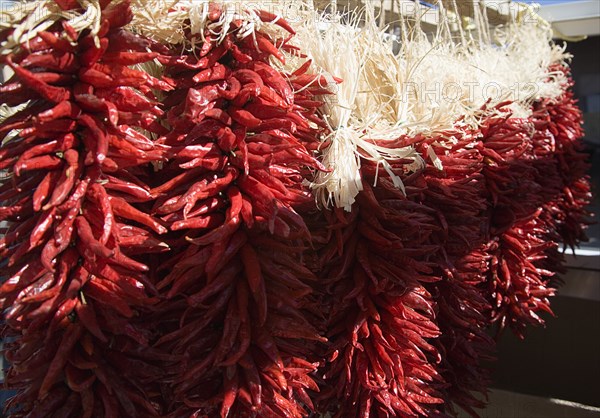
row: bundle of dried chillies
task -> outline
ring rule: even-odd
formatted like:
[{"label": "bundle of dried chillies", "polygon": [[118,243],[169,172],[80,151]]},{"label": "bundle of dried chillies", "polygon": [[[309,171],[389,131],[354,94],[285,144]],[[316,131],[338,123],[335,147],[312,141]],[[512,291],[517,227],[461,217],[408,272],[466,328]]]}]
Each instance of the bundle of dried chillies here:
[{"label": "bundle of dried chillies", "polygon": [[[225,36],[217,38],[206,28],[203,43],[186,55],[161,59],[176,88],[164,97],[168,133],[156,141],[168,147],[168,160],[151,180],[155,185],[149,193],[156,199],[151,214],[161,220],[172,232],[166,237],[171,249],[157,268],[157,287],[166,298],[159,306],[155,323],[163,335],[153,344],[157,349],[179,355],[185,360],[167,372],[167,381],[172,385],[170,417],[186,417],[194,413],[209,416],[306,416],[313,408],[307,390],[318,388],[310,376],[317,366],[309,361],[312,353],[306,341],[323,341],[311,322],[322,313],[311,302],[311,284],[317,279],[302,263],[302,253],[309,240],[308,230],[296,208],[315,205],[302,180],[313,170],[325,169],[313,156],[322,129],[314,111],[321,103],[314,100],[310,87],[295,94],[293,85],[307,86],[315,78],[306,74],[310,61],[291,74],[283,74],[270,64],[269,58],[285,60],[275,43],[285,50],[289,48],[285,42],[255,31],[256,46],[251,37],[239,39],[236,34],[239,28],[234,20]],[[222,12],[216,4],[208,19],[217,23]],[[293,30],[281,19],[276,22],[293,35]],[[267,12],[257,13],[266,20],[274,19]]]},{"label": "bundle of dried chillies", "polygon": [[[428,415],[442,401],[436,388],[442,382],[435,366],[437,351],[431,344],[431,339],[440,335],[435,320],[435,305],[423,284],[437,280],[426,255],[434,248],[422,244],[437,227],[432,211],[422,211],[419,204],[409,201],[386,179],[380,179],[382,185],[372,189],[366,179],[351,214],[344,214],[340,208],[326,215],[325,232],[315,231],[328,241],[318,252],[320,256],[318,263],[324,303],[330,313],[326,325],[329,342],[325,355],[326,365],[321,371],[322,393],[319,397],[321,408],[337,417]],[[415,187],[407,182],[407,189]]]},{"label": "bundle of dried chillies", "polygon": [[[12,342],[5,344],[5,355],[12,365],[6,377],[6,385],[20,391],[9,403],[13,416],[159,416],[161,405],[153,400],[162,371],[147,364],[146,360],[158,355],[147,345],[152,331],[149,324],[135,323],[135,317],[149,310],[157,301],[155,288],[149,280],[148,267],[135,258],[139,252],[159,252],[169,249],[157,236],[168,231],[158,220],[135,208],[134,204],[151,200],[150,188],[136,177],[136,168],[167,159],[164,150],[137,129],[155,130],[155,120],[162,112],[152,90],[171,90],[170,84],[128,67],[152,59],[159,52],[146,52],[154,44],[122,28],[131,17],[127,2],[114,3],[104,2],[97,35],[85,30],[77,34],[66,20],[59,20],[0,59],[16,73],[10,82],[1,87],[3,102],[26,106],[0,125],[4,137],[0,151],[0,166],[9,176],[2,184],[0,219],[9,221],[8,231],[1,241],[2,272],[5,277],[0,292],[0,299],[6,325],[3,335]],[[57,2],[65,11],[80,8],[76,2]]]}]

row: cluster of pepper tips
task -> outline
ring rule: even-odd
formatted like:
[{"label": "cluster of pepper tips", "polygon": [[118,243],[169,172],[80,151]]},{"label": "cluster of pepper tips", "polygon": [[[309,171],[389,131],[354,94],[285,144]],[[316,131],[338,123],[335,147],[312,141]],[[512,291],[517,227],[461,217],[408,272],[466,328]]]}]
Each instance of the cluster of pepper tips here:
[{"label": "cluster of pepper tips", "polygon": [[[97,34],[75,31],[62,19],[0,59],[16,73],[0,90],[4,104],[25,107],[0,123],[0,168],[9,175],[0,186],[0,219],[10,225],[0,241],[4,353],[10,364],[4,384],[18,392],[5,407],[11,417],[309,417],[328,413],[334,417],[405,417],[454,415],[453,403],[476,415],[474,408],[485,405],[474,393],[485,393],[489,379],[481,363],[493,356],[494,341],[487,331],[493,323],[522,335],[527,324],[544,324],[540,312],[551,312],[548,299],[554,292],[553,272],[562,268],[558,240],[572,246],[582,240],[590,192],[581,145],[581,115],[569,91],[558,100],[537,102],[529,119],[512,118],[503,104],[476,129],[461,126],[435,137],[401,137],[397,146],[413,145],[425,156],[433,150],[445,167],[441,172],[432,163],[418,173],[405,173],[405,160],[391,164],[406,186],[404,194],[369,160],[362,161],[363,188],[350,212],[318,208],[305,180],[327,169],[317,159],[329,130],[320,112],[324,90],[319,76],[309,74],[310,59],[292,73],[284,73],[271,64],[289,54],[302,57],[301,49],[292,45],[294,30],[286,21],[265,11],[255,11],[261,20],[277,24],[287,35],[280,40],[259,31],[247,38],[236,37],[237,21],[220,40],[206,29],[203,40],[186,53],[127,30],[132,14],[128,2],[101,1],[101,25]],[[165,71],[153,77],[136,65],[158,61]],[[80,7],[78,1],[55,1],[64,11]],[[208,19],[218,22],[222,10],[215,2]]]}]

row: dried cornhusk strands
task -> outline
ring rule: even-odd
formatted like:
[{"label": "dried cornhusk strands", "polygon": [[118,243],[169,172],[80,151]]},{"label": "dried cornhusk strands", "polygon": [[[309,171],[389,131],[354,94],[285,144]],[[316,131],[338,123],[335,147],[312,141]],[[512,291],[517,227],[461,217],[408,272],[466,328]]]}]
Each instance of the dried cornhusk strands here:
[{"label": "dried cornhusk strands", "polygon": [[[373,25],[358,29],[358,21],[345,25],[334,17],[322,16],[314,12],[310,18],[305,18],[304,24],[297,27],[299,41],[316,67],[343,80],[333,91],[333,95],[325,98],[326,104],[321,112],[333,131],[325,141],[328,145],[322,149],[324,164],[331,168],[330,172],[319,173],[311,186],[315,191],[317,201],[325,207],[335,206],[350,210],[356,196],[362,189],[360,174],[361,159],[373,161],[382,166],[398,187],[403,187],[400,177],[392,171],[389,161],[402,159],[413,160],[413,165],[407,164],[407,170],[422,166],[422,159],[411,147],[399,148],[393,141],[405,131],[397,119],[391,118],[383,103],[389,99],[384,96],[376,97],[382,103],[366,112],[358,98],[364,94],[377,96],[377,86],[371,85],[377,76],[373,71],[378,61],[388,62],[394,56],[376,53],[386,49],[381,33]],[[377,52],[373,46],[380,47]]]},{"label": "dried cornhusk strands", "polygon": [[[268,1],[255,1],[249,2],[229,0],[220,0],[216,1],[208,0],[131,0],[134,17],[130,25],[132,29],[160,42],[173,45],[179,45],[192,50],[195,44],[204,41],[206,36],[209,36],[219,44],[230,31],[233,22],[235,22],[234,36],[240,39],[251,36],[258,31],[268,35],[280,34],[287,37],[285,29],[276,25],[282,21],[289,3],[282,0]],[[218,15],[218,19],[212,18]]]},{"label": "dried cornhusk strands", "polygon": [[343,207],[349,211],[355,197],[362,188],[362,182],[360,176],[360,161],[357,155],[358,149],[357,144],[360,133],[349,125],[353,107],[358,88],[358,78],[364,61],[357,55],[356,46],[358,39],[357,32],[350,27],[333,24],[326,29],[321,37],[314,20],[298,31],[298,35],[316,66],[322,68],[327,72],[339,77],[344,81],[335,89],[335,95],[327,99],[323,112],[332,132],[329,138],[330,145],[322,150],[323,154],[322,161],[326,166],[331,168],[331,172],[318,174],[311,187],[316,188],[317,200],[327,208],[332,203],[337,207]]},{"label": "dried cornhusk strands", "polygon": [[[97,45],[98,40],[97,36],[100,26],[101,9],[99,0],[62,1],[46,0],[31,2],[20,2],[10,8],[4,9],[0,12],[0,29],[9,29],[7,38],[2,40],[0,51],[4,54],[36,37],[38,33],[48,28],[58,21],[62,21],[77,34],[88,28]],[[70,6],[79,4],[81,8]],[[68,38],[73,35],[66,35]]]}]

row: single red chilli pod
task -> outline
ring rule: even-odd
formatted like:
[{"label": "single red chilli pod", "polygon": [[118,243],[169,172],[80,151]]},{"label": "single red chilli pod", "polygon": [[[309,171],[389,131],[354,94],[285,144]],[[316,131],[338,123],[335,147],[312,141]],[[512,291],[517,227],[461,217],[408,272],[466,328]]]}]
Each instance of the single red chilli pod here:
[{"label": "single red chilli pod", "polygon": [[20,174],[21,171],[46,170],[52,170],[58,168],[62,165],[62,160],[57,157],[49,155],[46,155],[38,157],[33,157],[27,161],[23,161],[18,168]]},{"label": "single red chilli pod", "polygon": [[191,217],[184,220],[177,221],[172,224],[170,228],[174,231],[186,229],[208,229],[215,228],[222,224],[225,220],[225,216],[219,213],[215,213],[207,216]]},{"label": "single red chilli pod", "polygon": [[108,182],[104,186],[105,189],[112,190],[126,194],[132,197],[137,201],[142,202],[149,201],[152,199],[150,194],[148,190],[136,184],[121,180],[111,176],[107,174]]},{"label": "single red chilli pod", "polygon": [[[326,87],[329,83],[327,78],[323,75],[314,75],[304,74],[302,75],[298,75],[293,78],[293,83],[295,83],[304,86],[314,84],[320,87]],[[338,84],[342,82],[342,80],[336,77],[332,77],[333,81]]]},{"label": "single red chilli pod", "polygon": [[229,413],[236,399],[238,390],[238,379],[237,366],[227,366],[224,371],[224,390],[225,392],[223,402],[221,406],[220,414],[221,418],[225,418],[229,416]]},{"label": "single red chilli pod", "polygon": [[256,12],[262,22],[269,23],[273,23],[279,26],[291,34],[295,34],[296,32],[286,20],[282,17],[274,14],[265,10],[259,10]]},{"label": "single red chilli pod", "polygon": [[6,59],[8,64],[15,73],[22,83],[36,92],[45,99],[51,102],[59,103],[70,99],[70,91],[64,88],[51,86],[46,83],[39,80],[34,73],[14,64],[10,55]]},{"label": "single red chilli pod", "polygon": [[210,81],[217,81],[225,79],[228,71],[224,65],[217,63],[213,67],[203,70],[198,73],[192,78],[195,83],[202,83]]},{"label": "single red chilli pod", "polygon": [[106,134],[100,127],[96,120],[92,117],[86,114],[84,114],[79,117],[79,121],[80,121],[89,129],[97,144],[96,149],[96,154],[95,158],[100,164],[105,159],[108,152],[108,146],[109,142]]},{"label": "single red chilli pod", "polygon": [[101,236],[98,241],[105,246],[113,232],[114,222],[114,217],[112,207],[105,189],[103,186],[97,183],[93,183],[89,188],[90,194],[99,205],[103,214],[104,218],[103,231]]},{"label": "single red chilli pod", "polygon": [[57,352],[51,363],[49,368],[39,390],[40,397],[43,398],[49,391],[59,378],[69,358],[70,352],[78,341],[82,333],[82,327],[78,324],[72,324],[65,329]]},{"label": "single red chilli pod", "polygon": [[18,167],[22,161],[41,155],[55,152],[59,150],[59,143],[56,139],[48,142],[36,145],[23,152],[20,157],[15,164],[14,172],[18,172],[17,171],[16,167]]},{"label": "single red chilli pod", "polygon": [[258,90],[258,95],[264,86],[263,81],[259,74],[254,71],[250,69],[246,69],[242,68],[243,69],[238,69],[233,72],[232,75],[241,82],[244,88],[249,84],[255,86]]},{"label": "single red chilli pod", "polygon": [[45,175],[43,179],[40,183],[36,188],[34,192],[32,197],[33,203],[33,207],[34,211],[39,212],[41,209],[44,202],[49,195],[51,190],[55,187],[61,173],[57,171],[50,171]]},{"label": "single red chilli pod", "polygon": [[76,180],[78,179],[83,169],[79,161],[79,153],[74,149],[70,149],[64,152],[64,157],[66,164],[62,173],[57,182],[58,184],[55,188],[47,204],[42,207],[42,210],[47,210],[52,207],[57,206],[63,203],[73,188]]},{"label": "single red chilli pod", "polygon": [[145,265],[130,258],[125,255],[117,248],[115,251],[114,256],[108,261],[112,264],[136,271],[145,272],[149,271],[149,267]]},{"label": "single red chilli pod", "polygon": [[[77,75],[80,80],[96,88],[113,88],[117,86],[115,80],[105,73],[97,69],[93,68],[83,67]],[[125,85],[130,85],[133,83],[122,83]],[[136,88],[138,83],[133,82],[134,85]],[[123,78],[122,81],[126,81]]]},{"label": "single red chilli pod", "polygon": [[312,60],[308,59],[310,60],[307,60],[297,69],[290,75],[293,77],[302,75],[306,73],[312,64]]},{"label": "single red chilli pod", "polygon": [[270,55],[272,55],[277,59],[283,64],[285,65],[285,57],[280,50],[276,48],[270,40],[265,36],[257,32],[255,36],[257,45],[259,50]]},{"label": "single red chilli pod", "polygon": [[102,342],[108,342],[108,340],[100,328],[97,321],[95,313],[94,314],[93,309],[89,304],[79,301],[75,307],[75,311],[77,314],[78,318],[84,327]]},{"label": "single red chilli pod", "polygon": [[55,208],[53,208],[45,213],[41,214],[39,220],[31,231],[31,234],[29,238],[30,248],[33,248],[40,244],[41,244],[41,239],[54,223],[55,215]]},{"label": "single red chilli pod", "polygon": [[216,86],[221,98],[228,100],[232,100],[239,94],[241,89],[241,84],[235,77],[231,76],[225,80],[226,84],[225,89],[220,86]]},{"label": "single red chilli pod", "polygon": [[103,54],[102,59],[103,63],[111,63],[128,66],[144,63],[152,60],[159,55],[157,52],[131,52],[120,51],[116,52],[112,52]]},{"label": "single red chilli pod", "polygon": [[47,47],[53,49],[65,52],[74,52],[75,50],[74,46],[69,40],[65,39],[61,39],[57,37],[54,33],[46,31],[41,31],[36,34],[40,39],[44,41]]},{"label": "single red chilli pod", "polygon": [[[172,147],[168,150],[168,154],[170,158],[176,157],[187,158],[201,158],[213,152],[219,152],[218,147],[213,143],[209,143],[204,145],[189,145],[181,147],[176,146]],[[186,173],[182,173],[170,180],[175,187],[178,183],[173,183],[181,177],[181,181],[182,183],[188,179],[189,175],[183,175]],[[164,189],[171,188],[166,182],[163,187]]]},{"label": "single red chilli pod", "polygon": [[248,285],[250,290],[257,305],[258,313],[258,325],[261,326],[265,323],[267,315],[267,298],[264,280],[256,253],[250,244],[246,244],[241,249],[240,253],[242,261],[244,265],[244,273],[248,281]]},{"label": "single red chilli pod", "polygon": [[202,246],[207,245],[213,243],[218,240],[222,240],[230,236],[239,228],[240,220],[239,216],[235,216],[231,218],[228,217],[225,223],[217,228],[198,238],[194,238],[186,237],[186,240],[193,244]]},{"label": "single red chilli pod", "polygon": [[98,241],[93,235],[91,227],[87,220],[82,216],[77,216],[74,223],[77,230],[77,234],[81,240],[82,244],[88,248],[95,254],[100,257],[105,258],[109,258],[114,255],[114,251],[109,249]]},{"label": "single red chilli pod", "polygon": [[166,182],[161,185],[150,190],[151,195],[157,197],[171,189],[172,189],[192,179],[203,171],[195,168],[194,170],[190,170],[173,177]]},{"label": "single red chilli pod", "polygon": [[163,234],[167,232],[167,229],[149,215],[135,208],[120,197],[110,196],[109,200],[112,206],[112,209],[115,215],[139,222],[140,223],[150,227],[159,234]]}]

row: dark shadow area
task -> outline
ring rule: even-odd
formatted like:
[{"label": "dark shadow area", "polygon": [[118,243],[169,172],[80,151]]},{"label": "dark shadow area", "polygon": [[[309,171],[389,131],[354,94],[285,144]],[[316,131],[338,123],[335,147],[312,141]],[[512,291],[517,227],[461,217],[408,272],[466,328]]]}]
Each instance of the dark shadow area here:
[{"label": "dark shadow area", "polygon": [[493,386],[502,389],[545,397],[563,399],[594,406],[600,406],[600,355],[600,302],[560,296],[552,299],[552,307],[558,318],[547,320],[546,328],[529,328],[526,340],[520,340],[511,333],[506,333],[498,344],[498,360],[491,365],[493,372]]}]

